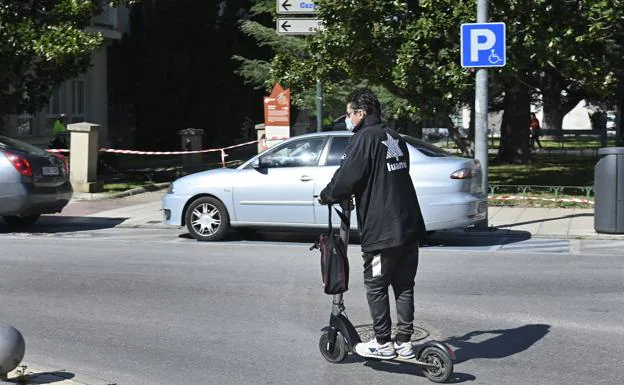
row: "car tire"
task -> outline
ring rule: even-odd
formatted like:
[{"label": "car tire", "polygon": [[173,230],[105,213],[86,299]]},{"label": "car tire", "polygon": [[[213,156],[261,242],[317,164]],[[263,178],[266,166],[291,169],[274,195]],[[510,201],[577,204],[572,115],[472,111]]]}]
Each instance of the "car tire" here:
[{"label": "car tire", "polygon": [[189,206],[185,215],[185,221],[187,229],[192,237],[200,241],[219,241],[225,237],[229,229],[229,215],[224,205],[218,199],[211,197],[202,197],[193,201]]},{"label": "car tire", "polygon": [[11,226],[17,228],[27,228],[31,226],[40,218],[40,214],[25,216],[3,216],[3,219]]}]

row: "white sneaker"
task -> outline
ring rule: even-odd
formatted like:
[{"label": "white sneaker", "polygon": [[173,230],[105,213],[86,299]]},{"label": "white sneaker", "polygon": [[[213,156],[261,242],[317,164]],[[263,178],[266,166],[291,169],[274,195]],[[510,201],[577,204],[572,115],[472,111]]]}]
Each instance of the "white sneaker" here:
[{"label": "white sneaker", "polygon": [[397,355],[392,341],[388,342],[384,344],[379,344],[375,338],[368,342],[358,343],[355,347],[355,352],[359,355],[363,357],[375,358],[380,359],[391,359],[396,358]]},{"label": "white sneaker", "polygon": [[400,342],[394,342],[394,347],[397,354],[402,358],[410,359],[415,357],[415,354],[413,350],[413,346],[411,342],[407,341],[409,342],[398,343]]}]

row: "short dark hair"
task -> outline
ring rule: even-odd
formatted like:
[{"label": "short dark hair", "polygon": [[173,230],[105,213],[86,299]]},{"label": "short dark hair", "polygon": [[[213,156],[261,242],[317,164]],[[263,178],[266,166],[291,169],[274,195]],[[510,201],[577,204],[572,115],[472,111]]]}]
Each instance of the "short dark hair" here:
[{"label": "short dark hair", "polygon": [[356,89],[350,93],[347,97],[347,103],[351,105],[353,109],[360,109],[364,110],[368,114],[380,114],[381,110],[381,106],[379,100],[375,94],[368,87],[366,87]]}]

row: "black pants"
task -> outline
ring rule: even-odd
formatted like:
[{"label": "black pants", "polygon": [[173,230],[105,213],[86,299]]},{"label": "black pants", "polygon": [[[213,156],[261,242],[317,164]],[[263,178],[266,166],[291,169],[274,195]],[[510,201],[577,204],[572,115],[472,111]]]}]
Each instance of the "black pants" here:
[{"label": "black pants", "polygon": [[388,292],[388,286],[392,286],[395,297],[397,313],[397,326],[398,332],[396,338],[398,342],[405,342],[410,340],[413,333],[414,305],[414,281],[417,270],[419,253],[418,244],[416,243],[411,245],[382,250],[375,253],[364,253],[364,282],[366,287],[368,304],[373,322],[373,327],[377,341],[383,343],[390,341],[392,325]]}]

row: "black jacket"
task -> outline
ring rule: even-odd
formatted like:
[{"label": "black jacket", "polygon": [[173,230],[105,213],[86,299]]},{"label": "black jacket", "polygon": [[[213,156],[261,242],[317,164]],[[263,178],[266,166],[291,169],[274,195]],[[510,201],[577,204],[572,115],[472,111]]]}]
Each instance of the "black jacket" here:
[{"label": "black jacket", "polygon": [[408,245],[424,238],[426,234],[426,230],[415,190],[409,172],[409,154],[406,143],[399,134],[383,125],[378,115],[368,115],[356,129],[345,151],[341,165],[326,188],[321,193],[321,199],[329,203],[339,203],[354,195],[356,199],[358,226],[360,231],[362,252],[372,252],[398,246]]}]

